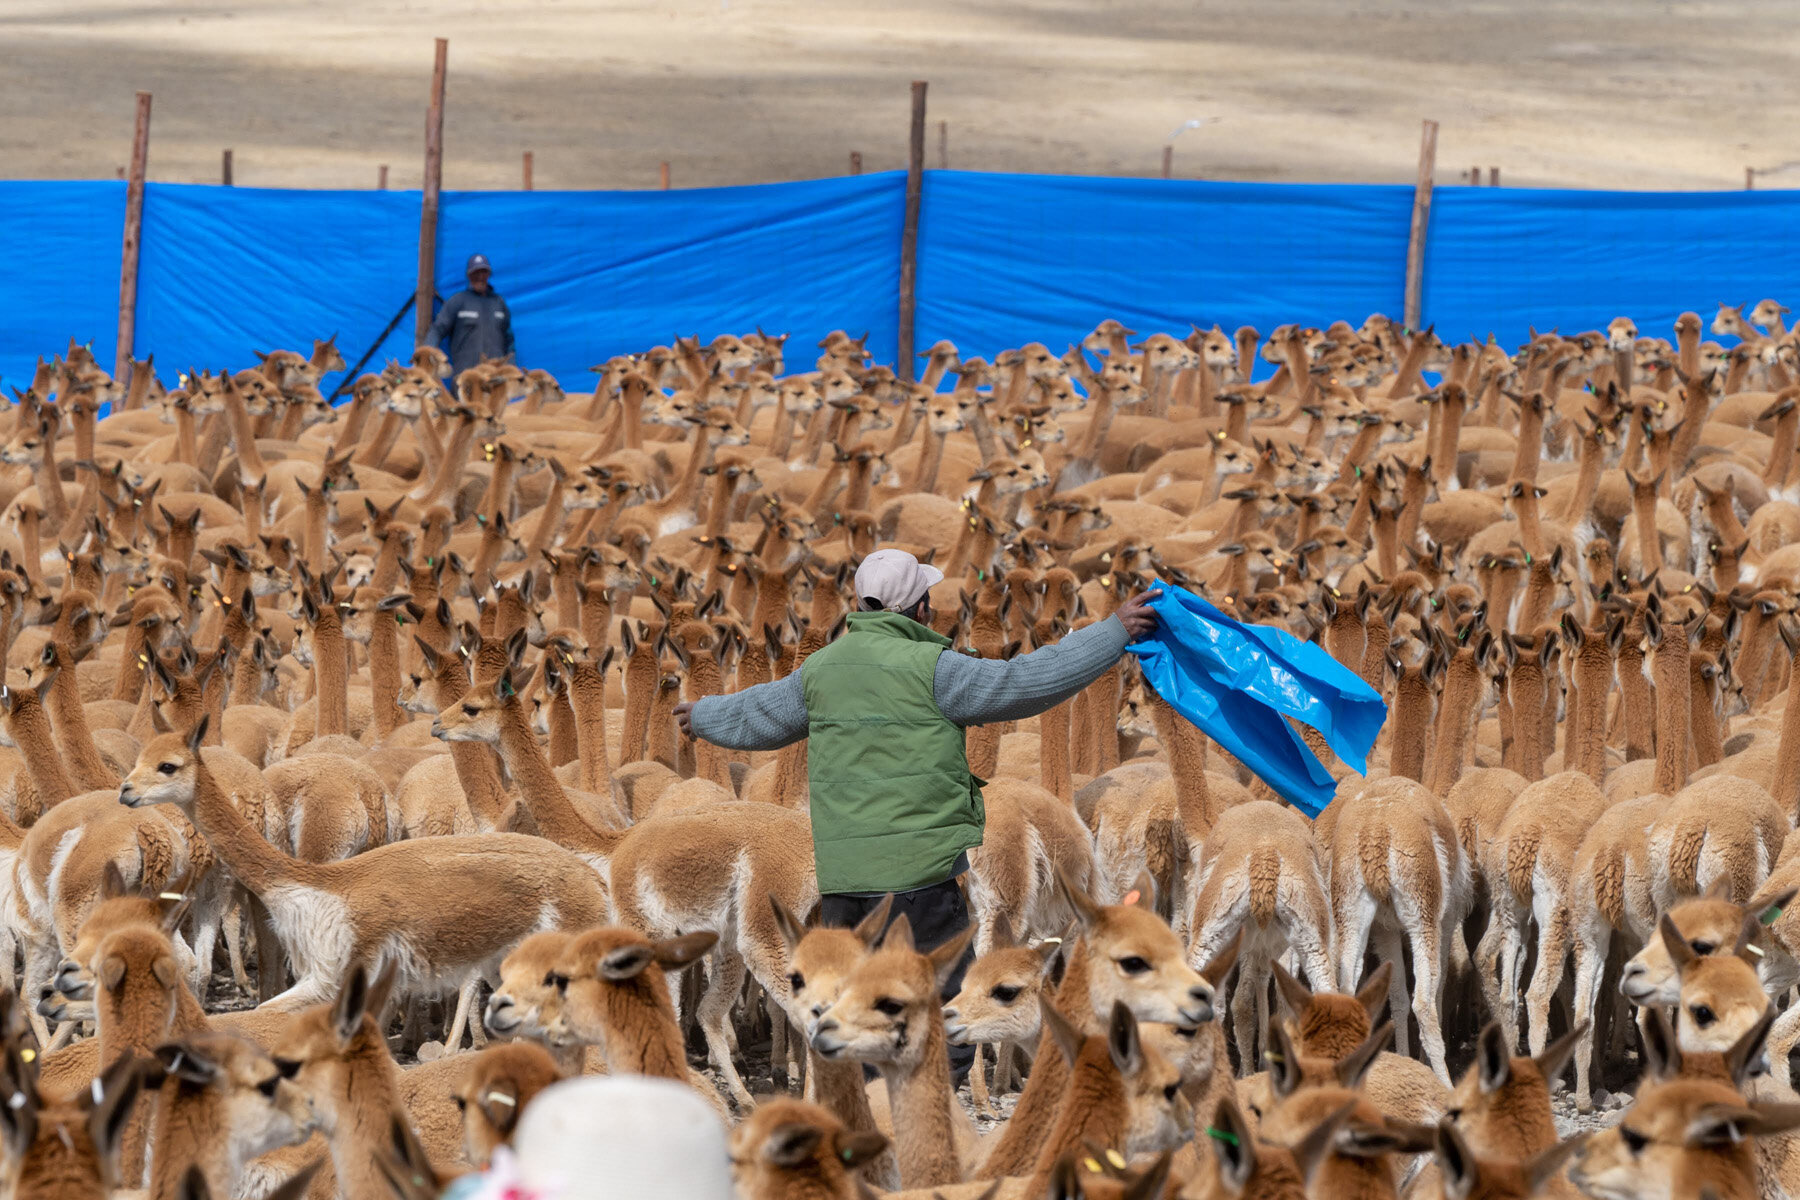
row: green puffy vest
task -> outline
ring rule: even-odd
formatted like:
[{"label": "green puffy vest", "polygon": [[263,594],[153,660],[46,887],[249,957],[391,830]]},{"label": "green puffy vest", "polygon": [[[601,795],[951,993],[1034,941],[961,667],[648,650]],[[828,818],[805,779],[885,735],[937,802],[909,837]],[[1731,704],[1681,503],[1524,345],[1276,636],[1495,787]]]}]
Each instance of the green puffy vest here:
[{"label": "green puffy vest", "polygon": [[849,614],[848,633],[807,657],[800,672],[809,717],[808,758],[811,820],[820,893],[903,891],[945,881],[961,853],[982,843],[985,815],[979,781],[968,770],[963,729],[946,719],[935,704],[933,684],[936,663],[951,641],[905,616],[883,612]]}]

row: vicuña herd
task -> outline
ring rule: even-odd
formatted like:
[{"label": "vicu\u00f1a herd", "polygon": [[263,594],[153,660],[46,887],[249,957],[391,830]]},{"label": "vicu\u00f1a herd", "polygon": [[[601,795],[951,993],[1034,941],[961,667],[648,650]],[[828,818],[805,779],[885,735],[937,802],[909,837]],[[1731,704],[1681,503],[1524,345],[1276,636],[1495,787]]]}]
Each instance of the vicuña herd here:
[{"label": "vicu\u00f1a herd", "polygon": [[[20,390],[0,455],[0,971],[0,1161],[16,1197],[426,1198],[506,1145],[539,1092],[582,1072],[657,1075],[697,1089],[728,1122],[741,1200],[855,1200],[875,1188],[942,1197],[1717,1197],[1800,1196],[1800,1110],[1787,1059],[1800,1037],[1800,704],[1788,704],[1800,659],[1800,337],[1768,301],[1703,321],[1683,313],[1667,341],[1618,318],[1606,330],[1454,345],[1390,321],[1140,336],[1109,319],[1061,355],[1037,342],[981,360],[939,342],[907,383],[841,331],[789,372],[783,336],[691,338],[601,363],[592,394],[567,395],[548,372],[489,362],[452,379],[437,349],[354,380],[335,406],[320,383],[346,365],[331,341],[164,383],[147,359],[116,380],[73,343]],[[787,676],[841,631],[855,566],[879,545],[909,550],[945,573],[930,598],[938,631],[979,657],[1012,657],[1101,619],[1155,580],[1319,643],[1391,705],[1365,778],[1300,729],[1342,782],[1317,820],[1285,804],[1122,664],[1041,717],[967,729],[968,765],[986,784],[986,840],[967,856],[971,931],[934,947],[883,905],[852,929],[824,925],[809,826],[806,746],[738,753],[682,737],[676,705]],[[950,1048],[975,1046],[962,1104]]]}]

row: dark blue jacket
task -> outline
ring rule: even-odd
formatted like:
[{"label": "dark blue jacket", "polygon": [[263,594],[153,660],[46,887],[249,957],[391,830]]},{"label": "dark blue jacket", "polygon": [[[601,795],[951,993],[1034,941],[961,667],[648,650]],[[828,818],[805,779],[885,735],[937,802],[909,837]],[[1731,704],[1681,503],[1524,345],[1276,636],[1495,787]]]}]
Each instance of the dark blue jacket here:
[{"label": "dark blue jacket", "polygon": [[443,346],[445,340],[454,375],[479,364],[484,358],[511,358],[516,350],[508,307],[502,297],[491,289],[484,294],[465,289],[450,297],[443,305],[432,324],[426,340],[428,344]]}]

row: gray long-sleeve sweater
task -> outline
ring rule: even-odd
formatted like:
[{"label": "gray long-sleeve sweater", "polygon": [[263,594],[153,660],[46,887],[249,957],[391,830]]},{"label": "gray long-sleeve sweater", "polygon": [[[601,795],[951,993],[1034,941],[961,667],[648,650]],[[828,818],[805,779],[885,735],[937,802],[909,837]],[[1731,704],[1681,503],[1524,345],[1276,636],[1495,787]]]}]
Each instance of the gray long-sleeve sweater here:
[{"label": "gray long-sleeve sweater", "polygon": [[[1131,639],[1116,616],[1070,634],[1059,642],[1008,661],[978,659],[950,651],[939,656],[934,675],[934,697],[940,711],[952,723],[965,726],[1023,719],[1043,712],[1080,691],[1114,664]],[[808,718],[800,671],[786,677],[733,694],[709,696],[697,701],[690,717],[696,737],[730,749],[773,750],[807,736]]]}]

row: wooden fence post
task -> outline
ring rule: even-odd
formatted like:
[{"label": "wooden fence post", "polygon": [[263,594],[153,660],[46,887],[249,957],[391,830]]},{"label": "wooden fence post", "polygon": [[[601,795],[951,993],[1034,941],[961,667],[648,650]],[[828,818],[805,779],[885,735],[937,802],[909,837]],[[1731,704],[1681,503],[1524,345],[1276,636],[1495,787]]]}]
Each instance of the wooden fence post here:
[{"label": "wooden fence post", "polygon": [[1415,330],[1421,327],[1422,278],[1434,171],[1438,124],[1435,120],[1425,120],[1423,124],[1418,171],[1412,214],[1405,282],[1404,321],[1406,328]]},{"label": "wooden fence post", "polygon": [[1496,166],[1490,166],[1488,169],[1488,184],[1491,188],[1500,186],[1500,169]]},{"label": "wooden fence post", "polygon": [[1172,156],[1173,148],[1172,144],[1165,144],[1162,150],[1162,160],[1161,177],[1166,180],[1171,178],[1172,172]]},{"label": "wooden fence post", "polygon": [[939,169],[948,169],[947,140],[947,120],[939,120],[938,128]]},{"label": "wooden fence post", "polygon": [[150,92],[136,93],[136,111],[132,152],[129,171],[124,225],[114,379],[122,383],[126,381],[133,355],[135,332],[135,311],[152,98]]},{"label": "wooden fence post", "polygon": [[228,148],[222,151],[222,186],[233,186],[233,151]]},{"label": "wooden fence post", "polygon": [[849,155],[849,169],[851,175],[858,175],[862,174],[863,163],[861,153],[857,151],[851,151]]},{"label": "wooden fence post", "polygon": [[442,141],[448,44],[448,39],[438,38],[435,42],[435,59],[426,121],[425,158],[419,245],[418,278],[415,305],[415,342],[423,342],[429,332],[434,316],[436,234],[442,166]]},{"label": "wooden fence post", "polygon": [[1745,190],[1754,190],[1754,169],[1746,165],[1745,172]]},{"label": "wooden fence post", "polygon": [[529,150],[523,152],[522,161],[523,190],[529,191],[533,190],[533,152]]},{"label": "wooden fence post", "polygon": [[383,163],[378,166],[378,181],[377,186],[378,190],[387,190],[388,184],[388,164]]},{"label": "wooden fence post", "polygon": [[661,190],[669,190],[671,185],[670,178],[670,164],[666,161],[662,161],[659,168],[660,186]]},{"label": "wooden fence post", "polygon": [[914,348],[914,327],[918,229],[922,195],[927,85],[926,81],[914,81],[911,86],[911,122],[907,181],[905,192],[899,287],[899,315],[896,371],[902,381],[910,383],[915,379]]}]

